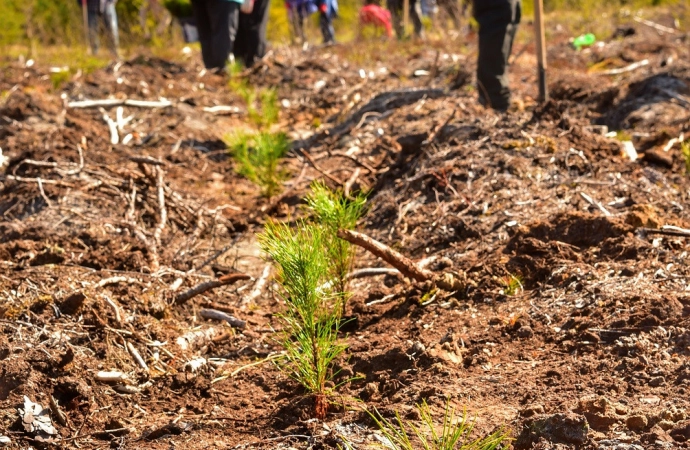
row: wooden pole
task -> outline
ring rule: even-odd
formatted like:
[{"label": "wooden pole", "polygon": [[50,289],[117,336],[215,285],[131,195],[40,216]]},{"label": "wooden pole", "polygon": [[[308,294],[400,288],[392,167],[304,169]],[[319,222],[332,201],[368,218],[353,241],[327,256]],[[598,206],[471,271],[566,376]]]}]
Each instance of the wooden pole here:
[{"label": "wooden pole", "polygon": [[82,6],[82,10],[83,22],[85,42],[87,47],[87,51],[91,54],[91,46],[89,40],[88,17],[87,2],[86,0],[82,0],[81,2]]},{"label": "wooden pole", "polygon": [[547,64],[545,38],[543,15],[543,0],[535,0],[534,4],[535,10],[535,18],[538,68],[539,100],[541,103],[548,101],[549,97],[547,87],[547,83],[546,79],[547,75]]},{"label": "wooden pole", "polygon": [[403,38],[407,36],[407,32],[409,23],[409,14],[410,4],[409,0],[403,0]]}]

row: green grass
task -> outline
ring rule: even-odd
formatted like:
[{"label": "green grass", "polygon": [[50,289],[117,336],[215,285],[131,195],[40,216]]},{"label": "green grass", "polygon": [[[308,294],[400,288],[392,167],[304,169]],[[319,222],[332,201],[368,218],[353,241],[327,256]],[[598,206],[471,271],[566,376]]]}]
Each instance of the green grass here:
[{"label": "green grass", "polygon": [[357,222],[365,212],[366,194],[361,193],[351,198],[346,197],[342,190],[331,190],[323,182],[314,182],[306,199],[308,209],[313,215],[317,223],[323,228],[326,251],[331,262],[330,266],[331,274],[334,280],[336,294],[341,297],[343,312],[350,295],[348,291],[348,275],[354,266],[355,248],[348,242],[336,236],[339,229],[353,230]]},{"label": "green grass", "polygon": [[279,316],[284,324],[281,343],[285,350],[285,357],[278,366],[287,374],[301,384],[314,400],[313,417],[324,420],[328,407],[328,397],[332,391],[326,385],[333,377],[332,364],[348,347],[337,339],[340,322],[338,299],[328,287],[331,283],[331,273],[327,254],[324,250],[326,239],[320,226],[299,221],[295,229],[285,224],[270,221],[266,224],[264,233],[258,236],[261,248],[274,261],[286,308]]},{"label": "green grass", "polygon": [[260,187],[263,195],[270,198],[277,194],[281,189],[281,183],[287,178],[288,173],[280,167],[280,162],[290,148],[290,141],[284,133],[275,133],[261,132],[257,133],[247,132],[239,132],[226,136],[224,140],[237,164],[237,171],[251,181]]},{"label": "green grass", "polygon": [[409,420],[405,420],[396,412],[394,420],[389,420],[380,415],[377,410],[373,413],[369,412],[387,443],[386,447],[393,450],[494,450],[508,445],[510,441],[508,434],[503,430],[499,430],[486,437],[475,439],[471,437],[474,425],[468,421],[466,413],[459,417],[456,416],[455,411],[448,400],[446,404],[444,414],[440,425],[436,425],[428,404],[424,401],[417,406],[421,424],[416,424]]}]

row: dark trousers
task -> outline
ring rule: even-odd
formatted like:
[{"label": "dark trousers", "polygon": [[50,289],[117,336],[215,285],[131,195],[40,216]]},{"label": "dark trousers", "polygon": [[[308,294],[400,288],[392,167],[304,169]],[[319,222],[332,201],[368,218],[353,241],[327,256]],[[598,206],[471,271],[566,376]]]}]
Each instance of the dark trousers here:
[{"label": "dark trousers", "polygon": [[99,34],[100,23],[103,24],[106,32],[108,45],[113,56],[118,57],[119,37],[117,16],[114,2],[106,2],[102,13],[98,4],[92,5],[87,3],[88,34],[89,42],[93,55],[98,54],[100,45]]},{"label": "dark trousers", "polygon": [[[393,23],[398,39],[401,39],[405,37],[405,33],[403,21],[404,0],[387,0],[387,8],[391,13]],[[414,32],[417,37],[422,36],[422,23],[416,8],[417,0],[409,0],[409,15],[414,27]]]},{"label": "dark trousers", "polygon": [[197,27],[204,65],[208,69],[224,69],[230,56],[233,52],[234,43],[237,35],[240,10],[240,4],[234,1],[220,0],[192,0],[193,12]]},{"label": "dark trousers", "polygon": [[242,60],[247,67],[251,67],[256,61],[265,55],[267,45],[266,38],[266,31],[268,19],[268,13],[270,0],[255,0],[253,11],[249,14],[240,14],[239,26],[236,43],[234,49],[234,54],[237,59]]},{"label": "dark trousers", "polygon": [[506,110],[510,103],[510,91],[508,77],[508,62],[517,28],[521,18],[521,0],[474,0],[474,15],[479,25],[479,50],[477,74],[477,79],[480,102],[492,108],[499,110]]}]

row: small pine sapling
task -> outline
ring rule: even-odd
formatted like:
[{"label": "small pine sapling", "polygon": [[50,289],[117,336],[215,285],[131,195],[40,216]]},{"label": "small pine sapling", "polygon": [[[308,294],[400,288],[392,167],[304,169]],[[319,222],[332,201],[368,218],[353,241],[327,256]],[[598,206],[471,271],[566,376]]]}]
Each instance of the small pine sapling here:
[{"label": "small pine sapling", "polygon": [[344,315],[346,303],[349,295],[347,287],[349,274],[353,268],[355,253],[355,249],[352,244],[338,237],[337,233],[339,229],[353,230],[365,210],[366,194],[361,193],[351,199],[346,197],[341,190],[333,191],[321,182],[314,182],[311,187],[311,192],[306,196],[307,207],[313,212],[316,222],[323,227],[326,249],[331,262],[330,269],[335,285],[335,292],[340,296]]},{"label": "small pine sapling", "polygon": [[326,385],[333,377],[332,362],[343,353],[347,346],[338,341],[340,319],[338,297],[333,295],[329,287],[332,283],[327,255],[324,251],[325,239],[323,229],[317,225],[300,222],[296,229],[270,220],[266,225],[264,233],[258,237],[261,248],[272,258],[277,269],[277,278],[282,288],[282,296],[286,304],[286,310],[279,315],[285,325],[281,343],[286,352],[281,369],[298,382],[314,397],[314,417],[324,419],[327,412],[329,390]]},{"label": "small pine sapling", "polygon": [[435,424],[428,404],[424,401],[417,406],[421,422],[421,427],[403,418],[396,412],[394,421],[388,420],[375,411],[374,413],[368,412],[378,427],[386,441],[386,447],[393,450],[415,450],[420,448],[426,450],[494,450],[502,447],[510,442],[508,434],[501,429],[485,437],[472,440],[473,423],[469,423],[465,413],[460,417],[456,417],[455,410],[450,404],[450,398],[446,404],[442,423],[440,427]]},{"label": "small pine sapling", "polygon": [[238,165],[237,171],[251,181],[260,187],[264,196],[271,198],[280,191],[282,181],[286,178],[286,172],[279,167],[280,160],[284,157],[289,149],[290,143],[285,133],[254,133],[240,132],[226,137],[225,141]]}]

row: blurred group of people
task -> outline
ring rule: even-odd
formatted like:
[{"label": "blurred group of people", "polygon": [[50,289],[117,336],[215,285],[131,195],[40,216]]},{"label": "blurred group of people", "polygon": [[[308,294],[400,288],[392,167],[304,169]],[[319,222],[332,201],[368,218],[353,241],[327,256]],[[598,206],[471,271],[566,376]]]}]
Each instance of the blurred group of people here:
[{"label": "blurred group of people", "polygon": [[[266,53],[266,35],[270,0],[191,0],[192,7],[201,46],[203,63],[207,69],[225,70],[229,61],[235,59],[250,67]],[[507,75],[508,61],[518,25],[521,19],[521,0],[471,0],[474,15],[479,27],[479,49],[477,69],[477,84],[480,102],[493,109],[506,110],[510,103],[510,92]],[[320,16],[320,26],[324,41],[327,45],[336,41],[332,22],[338,12],[337,0],[285,0],[288,14],[297,34],[304,39],[303,22],[311,14],[318,12]],[[101,24],[107,29],[111,51],[117,58],[119,40],[115,7],[116,0],[78,0],[84,8],[84,17],[88,25],[88,36],[93,54],[97,53],[99,48],[98,31]],[[359,14],[360,26],[371,24],[385,28],[387,34],[392,37],[393,29],[401,39],[405,31],[402,22],[404,0],[386,0],[387,11],[378,5],[375,0],[366,0]],[[470,0],[418,0],[424,2],[437,1],[437,7],[445,9],[449,18],[459,27],[461,14],[467,7]],[[417,9],[417,0],[408,0],[410,18],[417,36],[421,37],[423,28]],[[148,0],[157,4],[160,0]]]}]

